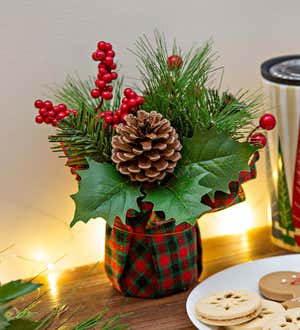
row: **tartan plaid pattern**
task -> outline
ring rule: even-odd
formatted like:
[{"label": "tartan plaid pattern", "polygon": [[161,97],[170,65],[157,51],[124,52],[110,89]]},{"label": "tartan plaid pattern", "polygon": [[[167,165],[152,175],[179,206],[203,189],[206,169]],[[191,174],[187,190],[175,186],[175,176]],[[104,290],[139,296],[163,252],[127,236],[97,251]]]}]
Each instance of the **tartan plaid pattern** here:
[{"label": "tartan plaid pattern", "polygon": [[154,212],[152,203],[142,201],[142,199],[138,199],[139,212],[131,209],[127,211],[126,220],[126,224],[123,224],[120,218],[116,217],[113,228],[106,224],[105,267],[107,275],[116,289],[127,296],[132,296],[148,298],[161,297],[187,289],[192,284],[197,280],[202,270],[202,258],[201,241],[197,227],[185,223],[175,226],[175,219],[165,220],[164,212]]}]

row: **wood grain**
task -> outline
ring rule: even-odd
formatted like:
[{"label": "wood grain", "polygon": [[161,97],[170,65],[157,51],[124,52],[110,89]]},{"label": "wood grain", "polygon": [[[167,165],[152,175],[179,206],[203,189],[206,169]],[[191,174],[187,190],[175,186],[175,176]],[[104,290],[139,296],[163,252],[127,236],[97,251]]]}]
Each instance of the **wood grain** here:
[{"label": "wood grain", "polygon": [[[80,306],[80,310],[73,316],[73,321],[78,321],[92,316],[107,306],[110,314],[125,313],[132,313],[125,319],[130,325],[130,329],[137,330],[145,329],[150,330],[164,329],[189,330],[194,329],[185,312],[185,304],[189,291],[161,299],[144,299],[124,297],[113,289],[104,272],[103,264],[99,264],[93,267],[90,265],[66,271],[59,275],[57,280],[56,293],[50,290],[46,292],[37,308],[40,316],[58,304],[67,304],[69,308],[68,313]],[[234,265],[262,258],[290,253],[275,246],[271,243],[269,227],[264,227],[239,235],[219,237],[203,240],[203,260],[204,270],[200,281],[217,272]],[[49,288],[47,277],[41,276],[37,280],[45,283],[45,289]],[[23,305],[29,302],[35,295],[31,296],[22,301],[17,305]]]}]

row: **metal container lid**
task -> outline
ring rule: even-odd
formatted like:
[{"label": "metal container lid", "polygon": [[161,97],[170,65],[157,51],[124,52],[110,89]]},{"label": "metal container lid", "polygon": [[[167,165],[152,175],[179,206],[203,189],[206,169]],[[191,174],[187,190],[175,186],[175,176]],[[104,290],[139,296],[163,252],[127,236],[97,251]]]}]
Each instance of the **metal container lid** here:
[{"label": "metal container lid", "polygon": [[275,82],[280,84],[291,85],[300,85],[300,55],[291,55],[289,56],[284,56],[270,59],[264,62],[261,66],[261,73],[264,78],[269,81]]}]

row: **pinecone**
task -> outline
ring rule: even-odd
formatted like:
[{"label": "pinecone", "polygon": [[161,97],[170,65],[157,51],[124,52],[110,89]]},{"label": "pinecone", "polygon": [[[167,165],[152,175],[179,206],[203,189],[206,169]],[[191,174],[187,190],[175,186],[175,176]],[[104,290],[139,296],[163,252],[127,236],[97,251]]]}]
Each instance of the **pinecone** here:
[{"label": "pinecone", "polygon": [[163,180],[167,174],[173,172],[178,161],[181,157],[180,151],[182,147],[175,130],[167,119],[161,117],[162,115],[154,111],[148,113],[140,109],[136,116],[132,114],[127,115],[125,119],[126,123],[118,125],[116,129],[116,134],[112,139],[112,159],[116,166],[118,171],[123,174],[129,176],[132,181],[146,182],[153,182]]}]

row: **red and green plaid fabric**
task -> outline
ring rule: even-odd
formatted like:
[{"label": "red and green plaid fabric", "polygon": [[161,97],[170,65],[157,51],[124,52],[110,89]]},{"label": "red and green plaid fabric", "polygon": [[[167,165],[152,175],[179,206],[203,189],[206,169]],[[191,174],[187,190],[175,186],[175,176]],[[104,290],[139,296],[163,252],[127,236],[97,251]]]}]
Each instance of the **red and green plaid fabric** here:
[{"label": "red and green plaid fabric", "polygon": [[106,226],[105,267],[108,276],[115,288],[127,296],[134,296],[148,298],[161,297],[187,289],[192,284],[197,280],[202,270],[201,249],[201,244],[199,232],[197,227],[185,223],[175,226],[175,219],[165,220],[163,212],[153,212],[153,203],[145,202],[140,199],[138,201],[139,211],[130,209],[127,213],[126,218],[126,224],[123,224],[120,218],[116,217],[114,227]]}]

